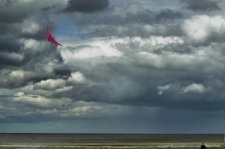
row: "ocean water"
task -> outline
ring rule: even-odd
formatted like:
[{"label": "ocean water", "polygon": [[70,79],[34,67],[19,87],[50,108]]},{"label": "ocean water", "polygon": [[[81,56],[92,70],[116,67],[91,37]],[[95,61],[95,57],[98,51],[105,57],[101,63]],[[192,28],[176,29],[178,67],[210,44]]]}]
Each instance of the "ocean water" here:
[{"label": "ocean water", "polygon": [[[87,148],[92,148],[93,146],[96,148],[113,148],[113,146],[119,148],[121,147],[126,148],[132,147],[133,148],[164,148],[183,148],[188,146],[191,147],[198,147],[202,142],[215,143],[210,145],[213,147],[220,148],[219,142],[224,142],[224,134],[35,134],[29,133],[31,134],[0,134],[0,148],[43,148],[47,147],[54,148],[77,148],[75,147],[82,148],[80,147]],[[156,145],[151,146],[151,143],[155,143]]]}]

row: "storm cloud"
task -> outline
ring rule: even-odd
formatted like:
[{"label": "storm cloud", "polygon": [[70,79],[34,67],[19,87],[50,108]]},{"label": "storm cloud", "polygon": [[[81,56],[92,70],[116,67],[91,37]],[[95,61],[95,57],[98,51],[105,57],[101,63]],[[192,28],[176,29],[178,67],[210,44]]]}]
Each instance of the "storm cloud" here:
[{"label": "storm cloud", "polygon": [[[223,2],[203,0],[197,2],[180,0],[167,1],[133,0],[128,1],[114,0],[63,0],[51,1],[18,0],[14,1],[0,1],[0,51],[0,132],[59,132],[90,132],[147,133],[218,133],[225,127],[218,124],[225,122],[224,113],[225,62],[224,57],[225,18],[222,6]],[[58,47],[46,41],[45,33],[47,26],[51,27],[53,36],[64,46]]]},{"label": "storm cloud", "polygon": [[197,1],[193,0],[185,0],[183,1],[187,3],[187,7],[185,8],[187,8],[194,11],[209,11],[218,10],[221,8],[217,5],[219,4],[215,1],[209,0],[201,0]]},{"label": "storm cloud", "polygon": [[69,0],[67,5],[65,9],[63,10],[66,12],[84,12],[89,13],[97,11],[100,11],[106,9],[109,5],[109,1],[107,0]]}]

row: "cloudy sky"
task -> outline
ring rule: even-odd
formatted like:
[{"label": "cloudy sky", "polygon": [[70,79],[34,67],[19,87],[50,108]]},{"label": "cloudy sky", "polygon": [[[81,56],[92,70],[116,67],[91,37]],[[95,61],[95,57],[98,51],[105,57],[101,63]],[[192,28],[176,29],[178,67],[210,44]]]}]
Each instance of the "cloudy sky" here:
[{"label": "cloudy sky", "polygon": [[[0,132],[53,132],[96,133],[224,133],[225,127],[225,14],[225,2],[220,0],[76,0],[0,0],[0,7]],[[46,41],[46,26],[51,26],[53,36],[64,46],[58,47]]]}]

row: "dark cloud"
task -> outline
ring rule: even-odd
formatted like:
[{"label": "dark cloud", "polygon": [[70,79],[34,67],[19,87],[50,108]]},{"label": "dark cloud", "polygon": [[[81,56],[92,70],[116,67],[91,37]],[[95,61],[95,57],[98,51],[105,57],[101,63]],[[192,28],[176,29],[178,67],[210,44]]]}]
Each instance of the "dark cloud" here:
[{"label": "dark cloud", "polygon": [[220,8],[217,3],[216,1],[206,0],[197,0],[199,1],[193,0],[185,0],[183,1],[187,3],[187,7],[185,8],[195,11],[207,11],[220,10]]},{"label": "dark cloud", "polygon": [[70,76],[71,72],[72,71],[68,68],[62,68],[64,67],[60,68],[55,68],[54,71],[55,75],[61,77],[59,78],[64,77],[68,78]]},{"label": "dark cloud", "polygon": [[115,36],[124,37],[128,36],[130,37],[134,36],[149,37],[150,35],[175,36],[182,36],[183,33],[180,29],[179,25],[184,18],[186,18],[186,15],[180,12],[169,9],[162,9],[155,11],[150,10],[145,8],[139,9],[133,12],[127,5],[128,9],[124,11],[120,8],[114,8],[108,12],[103,12],[99,14],[74,14],[70,16],[70,17],[79,28],[81,33],[85,33],[83,36],[93,35],[102,37],[106,37]]},{"label": "dark cloud", "polygon": [[89,13],[99,11],[106,9],[109,5],[109,1],[107,0],[69,0],[67,5],[65,9],[63,10],[66,12],[84,12]]},{"label": "dark cloud", "polygon": [[58,3],[54,4],[53,5],[42,8],[41,9],[42,11],[50,13],[48,12],[51,12],[57,11],[57,13],[60,9],[61,11],[61,5]]},{"label": "dark cloud", "polygon": [[[35,10],[35,6],[30,5],[30,3],[26,4],[20,3],[16,0],[17,1],[13,1],[9,0],[11,1],[1,1],[0,4],[0,22],[3,23],[14,23],[23,21],[26,18],[30,15],[32,15],[27,12],[33,13],[32,10],[32,9]],[[18,11],[19,10],[21,11]]]},{"label": "dark cloud", "polygon": [[[133,0],[129,1],[111,0],[86,0],[54,1],[47,0],[42,2],[30,1],[2,1],[0,13],[0,95],[1,99],[0,104],[0,132],[8,128],[12,130],[14,124],[22,126],[20,130],[26,130],[25,126],[32,124],[46,125],[57,120],[61,125],[65,132],[72,128],[69,132],[75,131],[86,132],[105,132],[113,130],[120,132],[192,132],[202,131],[206,128],[215,126],[215,121],[224,123],[224,100],[225,75],[224,44],[224,18],[222,14],[216,11],[215,16],[207,14],[199,15],[197,11],[206,12],[206,10],[217,10],[218,5],[212,1],[185,1],[187,8],[194,11],[183,11],[183,5],[178,7],[178,1],[169,2],[161,1],[141,1]],[[56,39],[63,43],[63,47],[58,47],[46,41],[45,33],[47,24],[51,27]],[[80,126],[66,127],[75,119]],[[76,32],[75,37],[64,32]],[[61,22],[64,18],[71,21]],[[72,26],[68,31],[66,26]],[[50,129],[56,131],[57,127]],[[104,124],[104,129],[99,125]],[[33,125],[31,129],[35,129]]]},{"label": "dark cloud", "polygon": [[3,66],[7,65],[10,66],[10,65],[15,66],[19,66],[23,64],[23,57],[24,59],[23,55],[12,53],[0,53],[0,60],[1,58],[0,63],[0,65]]},{"label": "dark cloud", "polygon": [[20,47],[21,45],[18,40],[17,37],[11,35],[9,36],[1,36],[0,39],[0,46],[1,52],[18,52],[20,51]]},{"label": "dark cloud", "polygon": [[[126,11],[122,14],[120,14],[120,10],[115,9],[111,10],[111,13],[107,12],[104,12],[100,14],[85,14],[81,16],[79,15],[74,14],[75,16],[73,17],[77,17],[76,23],[84,25],[88,24],[91,25],[101,24],[104,25],[127,25],[136,23],[139,24],[143,25],[144,24],[159,24],[172,23],[178,21],[185,16],[181,13],[170,9],[161,9],[157,11],[152,11],[148,9],[143,9],[145,8],[142,9],[135,12],[130,11]],[[91,19],[93,17],[96,19]]]},{"label": "dark cloud", "polygon": [[[46,31],[46,26],[51,24],[54,29],[54,20],[50,21],[49,16],[50,14],[55,13],[55,11],[47,12],[41,11],[42,8],[48,7],[52,7],[58,10],[62,7],[62,3],[56,1],[54,2],[46,1],[41,3],[37,3],[34,1],[1,1],[0,4],[1,9],[0,12],[0,24],[1,28],[0,43],[0,49],[1,51],[0,56],[1,58],[0,63],[0,67],[6,71],[1,75],[8,75],[12,72],[19,73],[18,75],[23,75],[19,78],[8,78],[4,80],[2,78],[1,83],[2,81],[1,87],[12,88],[16,88],[21,87],[25,85],[30,82],[35,82],[52,77],[51,72],[55,68],[43,68],[43,66],[47,66],[49,62],[55,59],[55,63],[62,61],[61,56],[56,51],[56,47],[49,44],[45,41],[46,37],[45,33]],[[31,75],[29,71],[31,68],[37,73]],[[22,72],[17,72],[13,70],[19,70]],[[40,69],[43,72],[40,75]]]}]

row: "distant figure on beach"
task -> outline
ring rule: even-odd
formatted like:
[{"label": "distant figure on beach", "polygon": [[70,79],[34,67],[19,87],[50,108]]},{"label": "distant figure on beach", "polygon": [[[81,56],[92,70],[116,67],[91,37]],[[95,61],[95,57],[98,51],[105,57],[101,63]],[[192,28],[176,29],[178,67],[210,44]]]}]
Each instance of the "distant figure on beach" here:
[{"label": "distant figure on beach", "polygon": [[206,149],[206,145],[205,147],[204,143],[202,143],[201,148],[202,149]]}]

